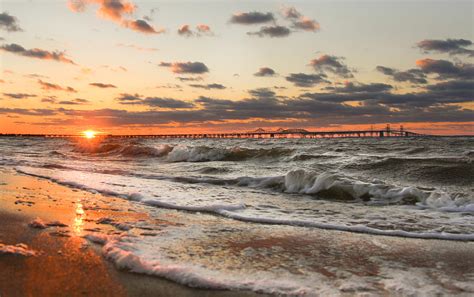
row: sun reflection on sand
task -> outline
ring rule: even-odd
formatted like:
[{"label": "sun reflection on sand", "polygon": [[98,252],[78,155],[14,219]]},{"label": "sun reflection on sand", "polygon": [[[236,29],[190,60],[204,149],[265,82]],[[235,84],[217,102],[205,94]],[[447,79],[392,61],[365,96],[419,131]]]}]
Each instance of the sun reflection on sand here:
[{"label": "sun reflection on sand", "polygon": [[83,231],[84,223],[85,212],[84,212],[82,203],[77,202],[75,211],[76,215],[74,221],[73,227],[74,231],[76,234],[80,234]]}]

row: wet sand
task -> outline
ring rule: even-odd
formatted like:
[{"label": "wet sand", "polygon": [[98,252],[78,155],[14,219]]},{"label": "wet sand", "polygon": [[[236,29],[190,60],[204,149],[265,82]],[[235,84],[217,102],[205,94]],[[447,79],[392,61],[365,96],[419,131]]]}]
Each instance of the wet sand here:
[{"label": "wet sand", "polygon": [[[61,186],[48,181],[0,170],[0,244],[15,245],[21,243],[38,252],[38,256],[25,256],[0,254],[0,296],[7,296],[264,296],[246,291],[213,291],[189,288],[157,277],[141,275],[118,269],[103,257],[100,246],[87,241],[83,236],[91,232],[100,232],[106,234],[119,234],[125,231],[141,236],[159,236],[159,232],[170,226],[186,229],[204,230],[209,235],[185,238],[178,244],[170,243],[170,253],[180,261],[192,261],[216,270],[231,270],[237,268],[253,273],[278,269],[296,278],[311,276],[321,289],[313,294],[351,296],[357,293],[370,296],[380,296],[433,294],[467,296],[474,294],[474,243],[468,242],[410,239],[287,226],[276,226],[239,222],[211,215],[153,208],[117,198],[103,196]],[[27,225],[38,217],[45,223],[58,221],[68,227],[54,226],[43,229],[33,228]],[[140,222],[151,222],[151,227],[138,227]]]},{"label": "wet sand", "polygon": [[[114,206],[121,206],[120,211],[108,208],[102,197],[81,191],[74,190],[45,181],[30,177],[14,175],[10,173],[0,172],[0,243],[9,245],[26,244],[29,248],[39,252],[39,256],[25,256],[0,253],[0,297],[33,296],[229,296],[257,296],[251,292],[213,291],[188,288],[164,279],[133,273],[117,269],[101,255],[100,246],[89,243],[82,236],[96,227],[105,232],[112,233],[119,232],[108,225],[94,223],[96,220],[105,216],[118,218],[122,220],[137,219],[147,219],[147,214],[127,211],[130,202],[114,198]],[[40,229],[30,227],[29,223],[39,217],[45,222],[59,221],[68,227],[51,227]],[[96,208],[85,209],[81,202],[91,197],[98,202]]]}]

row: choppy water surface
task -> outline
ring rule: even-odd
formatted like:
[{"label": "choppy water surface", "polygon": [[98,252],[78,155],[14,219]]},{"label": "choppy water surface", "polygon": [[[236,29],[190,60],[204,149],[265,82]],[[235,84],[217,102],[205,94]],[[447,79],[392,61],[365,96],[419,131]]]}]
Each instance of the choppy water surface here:
[{"label": "choppy water surface", "polygon": [[72,186],[139,201],[153,206],[196,211],[205,211],[240,220],[256,222],[320,227],[414,237],[472,239],[474,228],[473,212],[474,138],[403,138],[381,139],[305,139],[269,140],[265,139],[225,140],[200,140],[128,139],[112,138],[88,140],[74,139],[2,138],[0,142],[0,164],[13,167],[19,172],[46,178]]},{"label": "choppy water surface", "polygon": [[[474,240],[474,163],[474,138],[451,137],[444,138],[288,139],[174,139],[130,139],[110,138],[89,140],[79,139],[0,138],[0,165],[13,168],[20,173],[48,179],[68,186],[119,197],[156,207],[207,213],[246,222],[311,227],[405,237]],[[143,250],[153,245],[153,238],[146,238],[136,244]]]}]

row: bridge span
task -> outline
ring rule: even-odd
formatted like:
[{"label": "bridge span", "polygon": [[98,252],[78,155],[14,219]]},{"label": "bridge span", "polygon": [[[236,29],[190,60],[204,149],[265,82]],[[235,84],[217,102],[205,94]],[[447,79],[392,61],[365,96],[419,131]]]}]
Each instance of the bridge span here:
[{"label": "bridge span", "polygon": [[[214,138],[219,139],[230,138],[267,138],[271,139],[288,138],[308,138],[312,139],[323,138],[344,138],[379,137],[417,137],[430,136],[400,129],[400,130],[385,129],[381,130],[367,130],[345,131],[309,131],[302,129],[292,129],[272,131],[266,131],[262,129],[256,129],[258,130],[247,132],[210,133],[189,133],[167,134],[132,135],[112,135],[98,134],[97,137],[137,138],[187,138],[191,139]],[[84,135],[56,134],[0,134],[0,136],[5,136],[40,137],[51,137],[57,138],[76,137],[81,137]]]}]

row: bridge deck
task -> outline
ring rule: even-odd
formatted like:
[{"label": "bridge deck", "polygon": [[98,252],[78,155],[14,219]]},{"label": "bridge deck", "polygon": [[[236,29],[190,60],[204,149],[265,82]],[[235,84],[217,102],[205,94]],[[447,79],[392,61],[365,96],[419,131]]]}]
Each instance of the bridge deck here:
[{"label": "bridge deck", "polygon": [[[132,135],[98,135],[98,137],[109,137],[132,138],[325,138],[348,137],[416,137],[429,136],[427,135],[408,131],[398,130],[389,130],[371,130],[349,131],[268,131],[246,132],[218,133],[191,133],[169,134]],[[58,138],[75,137],[82,137],[82,135],[60,134],[0,134],[0,136],[9,137],[54,137]]]}]

